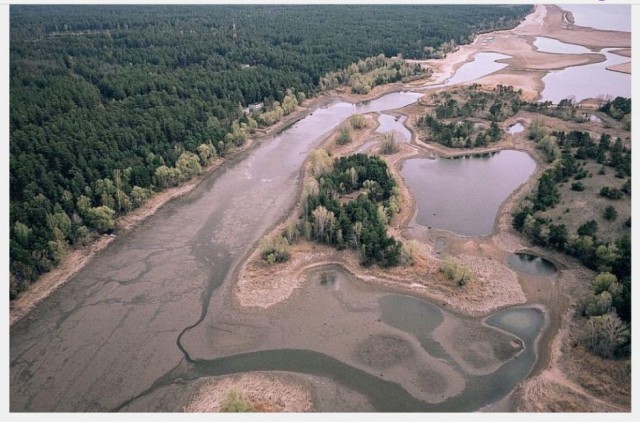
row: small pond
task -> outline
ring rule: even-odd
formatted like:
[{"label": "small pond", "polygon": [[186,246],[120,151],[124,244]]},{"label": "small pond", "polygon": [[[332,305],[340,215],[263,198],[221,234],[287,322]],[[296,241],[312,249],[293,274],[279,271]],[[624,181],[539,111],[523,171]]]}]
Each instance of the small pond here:
[{"label": "small pond", "polygon": [[508,256],[508,262],[511,267],[517,271],[530,275],[546,277],[554,274],[557,272],[557,268],[553,263],[546,259],[536,255],[524,253],[516,253]]},{"label": "small pond", "polygon": [[533,44],[540,52],[554,53],[565,54],[583,54],[592,53],[591,50],[583,46],[561,42],[561,41],[552,38],[542,37],[536,37],[536,38]]},{"label": "small pond", "polygon": [[461,83],[470,82],[500,70],[508,66],[506,63],[498,63],[497,60],[506,59],[512,57],[507,55],[496,53],[481,52],[476,54],[471,62],[468,62],[462,65],[455,73],[452,77],[445,81],[444,85],[447,86]]},{"label": "small pond", "polygon": [[523,124],[518,122],[518,123],[515,124],[508,127],[507,132],[512,135],[514,135],[522,132],[526,129],[525,128]]},{"label": "small pond", "polygon": [[537,164],[527,153],[513,150],[506,150],[494,153],[461,156],[453,159],[443,158],[432,159],[420,158],[410,159],[405,162],[401,171],[402,176],[406,181],[414,196],[418,210],[416,218],[417,224],[447,230],[463,236],[483,236],[491,234],[496,216],[500,206],[508,196],[531,176],[535,170]]},{"label": "small pond", "polygon": [[376,131],[376,132],[381,133],[385,133],[391,131],[393,131],[395,135],[399,134],[402,138],[400,140],[396,135],[396,140],[399,141],[407,142],[411,140],[411,133],[404,124],[406,121],[406,116],[398,116],[398,117],[382,113],[381,113],[378,120],[380,124]]}]

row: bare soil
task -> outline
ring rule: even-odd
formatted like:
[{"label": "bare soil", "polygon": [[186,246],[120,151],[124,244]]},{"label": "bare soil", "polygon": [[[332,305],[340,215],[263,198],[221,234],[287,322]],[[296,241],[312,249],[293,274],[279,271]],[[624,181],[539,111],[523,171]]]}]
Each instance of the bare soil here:
[{"label": "bare soil", "polygon": [[266,372],[248,372],[213,379],[204,384],[201,388],[192,398],[190,402],[185,408],[184,412],[219,412],[222,404],[229,391],[236,390],[252,405],[257,412],[293,412],[297,413],[310,411],[312,407],[312,394],[308,386],[296,381],[282,373]]}]

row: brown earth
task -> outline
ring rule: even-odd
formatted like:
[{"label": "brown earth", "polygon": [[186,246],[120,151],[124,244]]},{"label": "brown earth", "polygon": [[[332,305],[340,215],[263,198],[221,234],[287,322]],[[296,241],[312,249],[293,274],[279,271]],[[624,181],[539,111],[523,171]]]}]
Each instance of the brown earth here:
[{"label": "brown earth", "polygon": [[309,388],[281,374],[270,372],[248,372],[213,379],[203,385],[197,393],[192,397],[190,403],[185,407],[184,412],[221,412],[220,407],[229,391],[236,390],[253,406],[256,412],[293,412],[297,413],[310,411],[312,406],[312,395]]}]

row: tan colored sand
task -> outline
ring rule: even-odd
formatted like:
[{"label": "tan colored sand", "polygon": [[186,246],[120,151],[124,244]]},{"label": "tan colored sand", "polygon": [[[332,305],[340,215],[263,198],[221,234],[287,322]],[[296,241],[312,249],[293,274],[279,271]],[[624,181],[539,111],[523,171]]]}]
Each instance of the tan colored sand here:
[{"label": "tan colored sand", "polygon": [[627,57],[631,57],[631,49],[617,49],[616,50],[612,50],[609,52],[622,56]]},{"label": "tan colored sand", "polygon": [[238,390],[248,402],[259,412],[307,412],[311,410],[312,404],[312,394],[306,387],[285,377],[280,374],[268,372],[248,372],[239,374],[211,379],[192,398],[190,402],[185,408],[184,412],[220,412],[220,408],[230,390]]},{"label": "tan colored sand", "polygon": [[301,242],[292,249],[292,256],[286,263],[274,264],[270,265],[262,260],[257,248],[240,271],[235,289],[235,296],[240,306],[247,307],[268,308],[288,298],[304,282],[304,270],[317,263],[326,261],[334,255],[332,250],[322,250],[311,243]]},{"label": "tan colored sand", "polygon": [[[509,85],[522,89],[527,100],[536,100],[544,87],[541,80],[549,70],[554,70],[604,61],[605,56],[597,52],[603,47],[620,47],[620,55],[630,54],[630,33],[599,30],[574,26],[569,30],[563,20],[563,11],[557,6],[536,5],[533,13],[527,16],[519,26],[511,30],[500,31],[479,35],[472,44],[460,47],[456,52],[448,54],[445,59],[413,61],[433,68],[434,72],[431,78],[410,83],[406,87],[415,88],[442,83],[452,75],[458,67],[471,60],[477,52],[494,52],[513,56],[503,60],[509,67],[473,82],[491,85]],[[584,54],[558,54],[539,52],[533,45],[536,36],[550,37],[565,42],[584,46],[593,49],[594,53]],[[617,71],[627,71],[626,65],[611,69]]]},{"label": "tan colored sand", "polygon": [[529,25],[521,26],[515,29],[519,34],[524,35],[543,36],[556,39],[563,42],[580,45],[597,50],[603,48],[610,47],[631,48],[631,36],[629,32],[608,31],[574,26],[569,30],[563,20],[563,11],[559,6],[553,5],[537,5],[536,8],[546,8],[546,12],[541,26],[538,18],[535,23]]},{"label": "tan colored sand", "polygon": [[613,71],[629,74],[631,74],[631,69],[632,65],[631,62],[625,62],[627,63],[623,63],[607,67],[606,69]]}]

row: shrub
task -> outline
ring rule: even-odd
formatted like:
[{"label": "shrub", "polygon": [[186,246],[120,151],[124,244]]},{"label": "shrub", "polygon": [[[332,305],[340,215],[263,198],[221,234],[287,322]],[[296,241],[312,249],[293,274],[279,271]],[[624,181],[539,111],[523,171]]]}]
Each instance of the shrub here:
[{"label": "shrub", "polygon": [[220,407],[220,412],[253,412],[254,408],[250,402],[244,398],[243,394],[239,391],[235,389],[232,389],[228,391],[226,396]]},{"label": "shrub", "polygon": [[349,129],[346,125],[340,129],[340,132],[337,138],[337,142],[339,145],[343,145],[348,143],[351,142],[351,134]]},{"label": "shrub", "polygon": [[571,189],[575,191],[584,191],[585,187],[584,187],[583,183],[579,182],[575,182],[571,184]]},{"label": "shrub", "polygon": [[608,221],[613,221],[617,218],[618,214],[616,209],[612,206],[607,206],[603,212],[603,217]]},{"label": "shrub", "polygon": [[583,224],[578,228],[577,233],[580,236],[587,236],[594,237],[596,234],[598,230],[598,224],[595,220],[591,220]]},{"label": "shrub", "polygon": [[356,115],[351,116],[350,121],[351,127],[356,130],[358,130],[366,127],[366,120],[363,115],[358,114],[354,114]]},{"label": "shrub", "polygon": [[285,237],[277,236],[272,238],[266,236],[261,239],[259,247],[262,259],[268,263],[271,264],[284,262],[288,260],[290,256],[289,247],[289,243]]},{"label": "shrub", "polygon": [[381,149],[381,153],[386,155],[396,153],[399,149],[394,136],[392,131],[385,133],[383,137]]},{"label": "shrub", "polygon": [[586,323],[582,335],[582,340],[584,345],[593,353],[604,358],[611,358],[617,354],[625,353],[630,340],[630,330],[627,324],[622,321],[618,316],[613,313],[608,313],[604,315],[590,317]]},{"label": "shrub", "polygon": [[448,256],[441,265],[440,270],[448,279],[456,281],[460,285],[462,286],[472,280],[472,274],[470,270],[467,266],[463,266],[459,264],[457,260],[453,256]]},{"label": "shrub", "polygon": [[401,261],[402,265],[406,266],[410,266],[414,264],[420,255],[419,252],[419,246],[415,240],[411,240],[404,244],[402,248]]},{"label": "shrub", "polygon": [[600,195],[609,199],[616,200],[621,199],[624,195],[624,194],[620,189],[607,187],[603,187],[600,192]]}]

